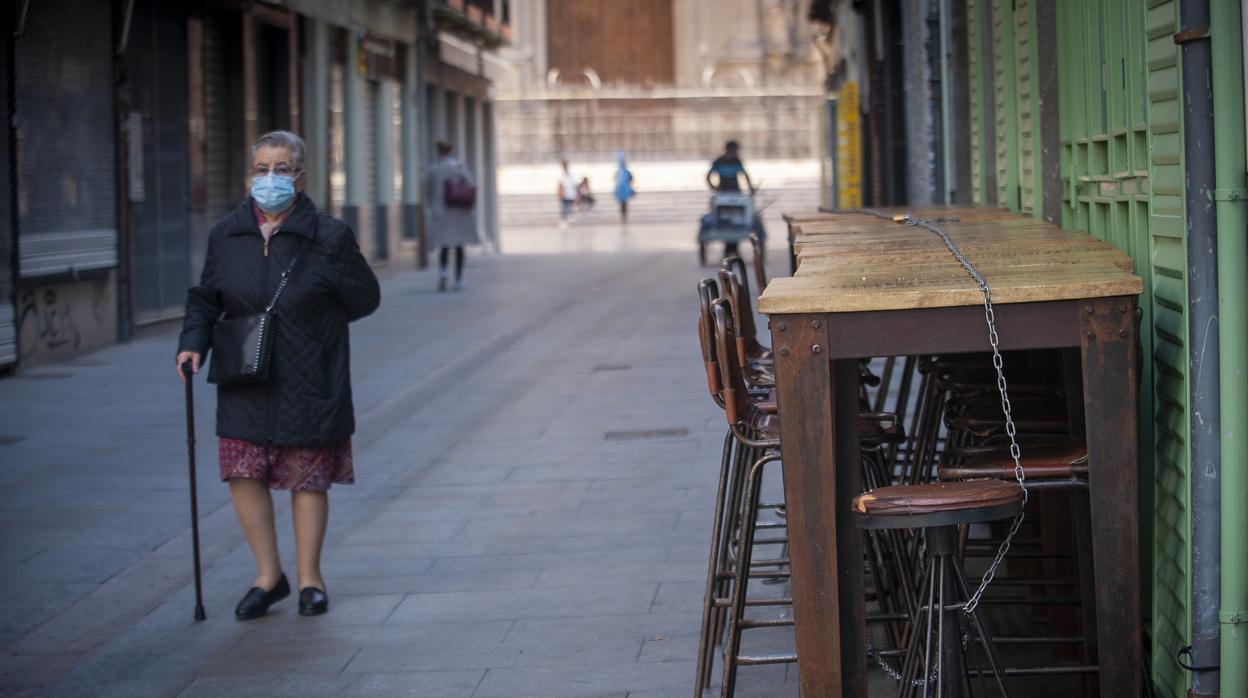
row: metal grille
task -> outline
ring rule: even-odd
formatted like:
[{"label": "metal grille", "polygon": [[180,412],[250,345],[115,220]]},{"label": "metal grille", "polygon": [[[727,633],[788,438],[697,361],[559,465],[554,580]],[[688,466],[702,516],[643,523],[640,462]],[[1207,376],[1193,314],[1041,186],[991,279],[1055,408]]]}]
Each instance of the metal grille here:
[{"label": "metal grille", "polygon": [[675,429],[663,429],[607,432],[604,436],[605,441],[625,441],[684,438],[689,435],[688,429],[680,428]]},{"label": "metal grille", "polygon": [[205,175],[207,194],[207,219],[212,225],[232,210],[238,203],[243,173],[233,169],[231,164],[236,157],[232,151],[235,144],[230,133],[230,80],[227,31],[222,18],[210,16],[203,19],[203,80],[205,123]]},{"label": "metal grille", "polygon": [[23,32],[15,41],[15,73],[19,239],[19,274],[24,278],[115,267],[117,263],[115,148],[110,4],[85,0],[48,0],[30,4]]}]

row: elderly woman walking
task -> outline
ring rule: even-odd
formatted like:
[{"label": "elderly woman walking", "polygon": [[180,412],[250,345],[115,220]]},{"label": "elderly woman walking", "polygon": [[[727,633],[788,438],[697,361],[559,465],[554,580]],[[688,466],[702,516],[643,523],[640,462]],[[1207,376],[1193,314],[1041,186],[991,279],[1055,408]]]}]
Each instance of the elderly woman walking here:
[{"label": "elderly woman walking", "polygon": [[429,170],[426,183],[430,205],[430,225],[428,233],[428,247],[439,249],[439,276],[438,291],[446,291],[448,287],[448,268],[450,251],[455,251],[455,265],[454,290],[463,290],[464,246],[478,244],[479,240],[476,227],[474,212],[476,189],[472,176],[463,163],[453,156],[452,146],[445,142],[438,142],[436,146],[438,160]]},{"label": "elderly woman walking", "polygon": [[292,132],[276,131],[261,136],[251,148],[251,196],[212,228],[200,285],[190,289],[177,356],[179,376],[186,361],[197,374],[205,355],[212,351],[209,381],[218,384],[217,428],[221,478],[228,483],[234,507],[257,564],[257,576],[235,610],[237,620],[257,619],[292,591],[280,564],[271,490],[290,490],[296,543],[300,615],[319,615],[329,610],[326,586],[320,570],[320,556],[328,519],[328,494],[331,484],[350,484],[354,480],[351,444],[354,422],[349,365],[349,323],[372,313],[381,302],[377,279],[360,252],[351,229],[344,222],[319,211],[303,191],[305,143]]}]

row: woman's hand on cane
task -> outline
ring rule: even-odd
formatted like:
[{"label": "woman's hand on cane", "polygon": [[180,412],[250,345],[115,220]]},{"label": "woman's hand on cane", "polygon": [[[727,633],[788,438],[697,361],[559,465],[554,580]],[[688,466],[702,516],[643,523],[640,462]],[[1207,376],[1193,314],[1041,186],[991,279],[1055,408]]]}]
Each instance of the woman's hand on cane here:
[{"label": "woman's hand on cane", "polygon": [[185,351],[177,353],[176,364],[176,368],[180,379],[185,382],[186,378],[182,368],[185,363],[189,361],[191,365],[191,373],[197,374],[200,367],[202,357],[199,352],[189,351]]}]

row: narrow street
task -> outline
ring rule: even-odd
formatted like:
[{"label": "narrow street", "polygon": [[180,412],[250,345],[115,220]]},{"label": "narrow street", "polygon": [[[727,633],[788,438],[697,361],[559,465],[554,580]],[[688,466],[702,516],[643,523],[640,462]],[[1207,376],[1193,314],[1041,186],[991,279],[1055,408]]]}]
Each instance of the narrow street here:
[{"label": "narrow street", "polygon": [[[357,484],[333,488],[325,570],[333,608],[325,618],[301,618],[290,599],[258,622],[235,622],[231,610],[253,575],[252,560],[216,471],[212,390],[197,380],[196,406],[206,622],[194,624],[182,390],[171,366],[175,327],[65,363],[27,370],[0,383],[0,406],[10,416],[0,437],[3,576],[8,581],[0,625],[0,669],[7,692],[64,696],[388,695],[453,696],[687,696],[691,692],[711,509],[724,427],[722,413],[708,400],[694,332],[696,264],[688,221],[681,225],[633,226],[634,241],[610,253],[524,254],[558,244],[534,233],[503,238],[509,254],[471,258],[464,292],[437,294],[434,272],[384,271],[382,309],[351,328],[358,432],[354,440]],[[744,669],[742,695],[791,695],[782,666]],[[284,565],[294,571],[288,498],[276,497]],[[621,234],[618,226],[574,225],[561,235],[603,240]]]}]

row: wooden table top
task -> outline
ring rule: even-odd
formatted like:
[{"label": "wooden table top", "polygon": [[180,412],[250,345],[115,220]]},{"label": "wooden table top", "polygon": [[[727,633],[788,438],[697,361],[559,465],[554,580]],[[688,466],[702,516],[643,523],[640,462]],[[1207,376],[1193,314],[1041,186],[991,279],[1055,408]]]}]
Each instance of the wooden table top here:
[{"label": "wooden table top", "polygon": [[[905,214],[911,211],[882,209],[875,215],[864,212],[786,214],[799,258],[795,276],[774,279],[761,296],[759,310],[767,314],[845,312],[981,305],[983,294],[934,232],[894,221],[888,216]],[[1143,280],[1133,274],[1133,262],[1127,254],[1084,233],[1013,214],[1003,209],[935,207],[913,211],[916,217],[934,219],[989,282],[994,304],[1078,299],[1140,294]]]}]

